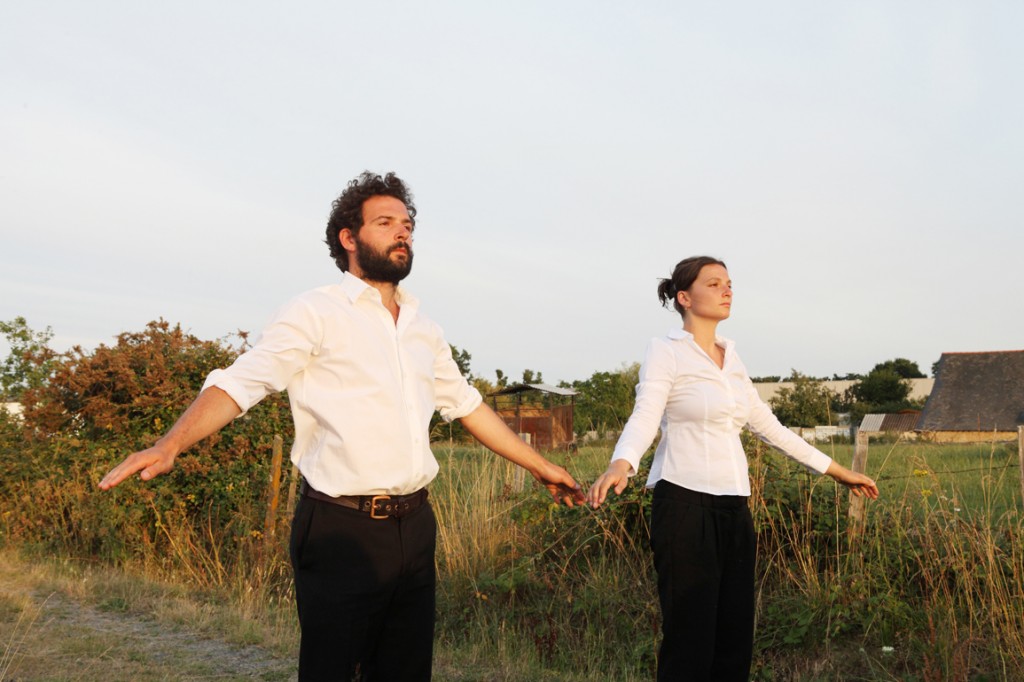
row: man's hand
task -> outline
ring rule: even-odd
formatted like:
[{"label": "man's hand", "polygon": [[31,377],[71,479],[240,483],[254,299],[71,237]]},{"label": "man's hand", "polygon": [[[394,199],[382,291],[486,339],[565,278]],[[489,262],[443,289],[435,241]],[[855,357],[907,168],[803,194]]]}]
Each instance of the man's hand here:
[{"label": "man's hand", "polygon": [[126,478],[141,470],[140,477],[143,481],[148,481],[157,475],[165,473],[171,470],[176,456],[174,452],[165,449],[158,445],[132,454],[106,474],[99,484],[100,490],[108,490],[116,486]]},{"label": "man's hand", "polygon": [[167,433],[152,447],[132,454],[106,474],[99,484],[100,490],[109,490],[133,474],[141,471],[140,477],[144,482],[171,470],[176,456],[183,450],[220,429],[241,413],[241,408],[223,391],[215,386],[203,391],[191,404]]},{"label": "man's hand", "polygon": [[556,503],[563,503],[573,508],[576,504],[585,505],[586,498],[579,485],[565,469],[544,458],[541,470],[532,472],[536,479],[547,488]]},{"label": "man's hand", "polygon": [[459,419],[467,431],[490,450],[516,464],[525,468],[542,484],[546,487],[556,502],[572,506],[585,503],[585,498],[580,487],[566,470],[543,457],[511,430],[499,416],[487,405],[482,403],[471,413]]}]

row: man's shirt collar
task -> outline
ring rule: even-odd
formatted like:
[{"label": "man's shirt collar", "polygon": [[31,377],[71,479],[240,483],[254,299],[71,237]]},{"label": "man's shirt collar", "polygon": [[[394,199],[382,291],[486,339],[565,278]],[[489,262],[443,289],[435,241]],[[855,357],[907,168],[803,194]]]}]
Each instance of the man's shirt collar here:
[{"label": "man's shirt collar", "polygon": [[[372,295],[379,303],[380,299],[379,293],[376,289],[358,277],[346,271],[343,275],[340,285],[341,289],[353,304],[363,295]],[[399,284],[396,288],[396,300],[400,307],[418,308],[419,300]]]}]

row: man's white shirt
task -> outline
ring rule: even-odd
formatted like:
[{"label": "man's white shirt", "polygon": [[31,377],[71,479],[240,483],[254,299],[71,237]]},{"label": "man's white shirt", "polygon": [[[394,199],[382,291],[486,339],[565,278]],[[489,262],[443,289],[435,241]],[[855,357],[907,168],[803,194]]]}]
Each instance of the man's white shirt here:
[{"label": "man's white shirt", "polygon": [[229,367],[211,372],[203,388],[215,386],[225,391],[244,413],[271,392],[287,390],[297,433],[290,457],[310,486],[328,495],[407,494],[426,486],[435,476],[439,467],[429,447],[429,423],[436,408],[447,421],[467,416],[481,404],[482,396],[462,376],[439,326],[419,313],[419,300],[398,286],[396,297],[400,310],[397,324],[382,302],[379,291],[346,272],[339,283],[304,292],[283,307],[250,348]]}]

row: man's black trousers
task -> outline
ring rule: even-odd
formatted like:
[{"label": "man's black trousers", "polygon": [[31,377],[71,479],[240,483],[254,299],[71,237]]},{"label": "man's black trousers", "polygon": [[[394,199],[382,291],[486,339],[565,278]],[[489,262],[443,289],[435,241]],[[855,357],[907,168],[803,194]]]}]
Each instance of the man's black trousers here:
[{"label": "man's black trousers", "polygon": [[290,547],[301,634],[298,677],[302,682],[399,681],[430,680],[435,613],[435,564],[436,520],[428,501],[401,518],[372,519],[367,513],[302,496],[293,521]]}]

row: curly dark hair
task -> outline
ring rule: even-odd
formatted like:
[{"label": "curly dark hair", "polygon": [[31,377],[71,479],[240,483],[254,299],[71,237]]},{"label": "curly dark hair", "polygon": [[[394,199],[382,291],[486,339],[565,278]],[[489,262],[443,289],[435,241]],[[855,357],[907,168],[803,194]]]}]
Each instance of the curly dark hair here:
[{"label": "curly dark hair", "polygon": [[658,288],[658,298],[665,308],[671,302],[676,310],[685,318],[685,308],[678,303],[677,292],[689,290],[699,275],[702,268],[707,265],[719,265],[727,267],[723,261],[709,256],[694,256],[680,261],[674,268],[670,278],[660,280]]},{"label": "curly dark hair", "polygon": [[347,228],[356,236],[363,223],[362,207],[365,201],[374,196],[391,196],[403,202],[415,224],[416,209],[413,203],[413,197],[406,184],[391,171],[383,176],[365,170],[360,176],[348,183],[347,187],[333,203],[331,213],[327,224],[325,241],[329,247],[331,256],[342,273],[349,270],[348,252],[341,245],[339,236],[340,230]]}]

